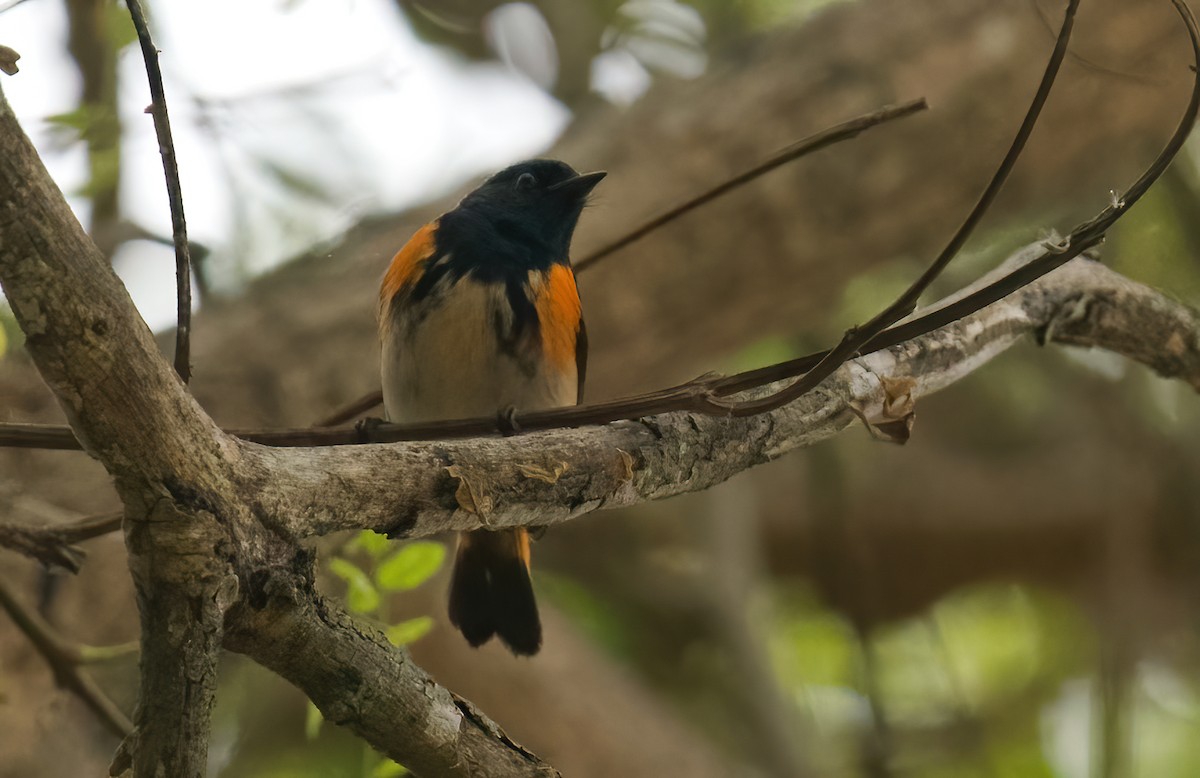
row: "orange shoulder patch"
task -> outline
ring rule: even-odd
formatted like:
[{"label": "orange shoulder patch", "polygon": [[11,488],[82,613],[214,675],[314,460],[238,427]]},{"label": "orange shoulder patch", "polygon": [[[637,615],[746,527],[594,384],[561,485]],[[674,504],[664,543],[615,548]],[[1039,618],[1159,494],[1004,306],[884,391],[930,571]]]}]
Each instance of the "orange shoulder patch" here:
[{"label": "orange shoulder patch", "polygon": [[380,301],[381,311],[399,293],[407,286],[415,282],[421,275],[420,263],[432,256],[435,249],[435,235],[438,223],[434,221],[422,226],[393,258],[384,276],[380,291]]},{"label": "orange shoulder patch", "polygon": [[573,272],[569,267],[561,264],[554,264],[545,276],[542,285],[537,289],[536,302],[543,352],[546,359],[558,369],[565,370],[576,362],[576,341],[581,319],[581,305]]}]

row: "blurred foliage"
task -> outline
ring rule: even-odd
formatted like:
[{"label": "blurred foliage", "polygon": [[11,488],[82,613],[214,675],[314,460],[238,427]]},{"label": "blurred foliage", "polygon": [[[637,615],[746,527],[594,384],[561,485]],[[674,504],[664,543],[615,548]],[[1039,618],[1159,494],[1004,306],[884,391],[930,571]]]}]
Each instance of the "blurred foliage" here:
[{"label": "blurred foliage", "polygon": [[[214,721],[210,761],[217,774],[229,778],[392,778],[409,774],[402,766],[380,755],[346,728],[326,727],[320,711],[290,684],[248,660],[233,659],[224,664]],[[347,608],[380,627],[394,644],[404,646],[422,638],[435,623],[429,615],[395,621],[389,618],[389,595],[407,592],[427,583],[445,563],[445,545],[431,541],[395,542],[368,530],[350,536],[338,551],[322,561],[322,585],[329,576],[342,583]]]},{"label": "blurred foliage", "polygon": [[1195,258],[1200,255],[1200,244],[1195,225],[1200,199],[1186,179],[1186,173],[1180,169],[1188,160],[1186,156],[1118,223],[1104,252],[1105,261],[1122,274],[1164,291],[1173,296],[1194,305],[1200,302],[1200,267]]},{"label": "blurred foliage", "polygon": [[757,31],[844,0],[575,0],[533,0],[529,2],[503,2],[499,0],[395,0],[420,37],[472,59],[497,59],[522,72],[572,107],[595,90],[598,71],[608,67],[624,70],[626,78],[635,78],[633,71],[640,71],[643,80],[651,75],[686,78],[698,76],[705,70],[710,52]]},{"label": "blurred foliage", "polygon": [[[1100,628],[1095,606],[1076,593],[1013,580],[980,583],[946,594],[917,615],[861,633],[847,616],[822,600],[805,580],[762,577],[769,608],[747,607],[747,617],[764,642],[778,683],[815,738],[808,751],[821,778],[887,775],[908,778],[1082,778],[1090,775],[1135,778],[1180,778],[1200,774],[1200,630],[1176,628],[1134,657],[1122,676],[1114,676],[1107,657],[1121,637]],[[1039,348],[1030,340],[956,386],[954,412],[941,419],[936,436],[942,445],[984,463],[1024,457],[1061,423],[1070,408],[1090,403],[1089,395],[1115,398],[1123,412],[1104,423],[1165,452],[1183,448],[1200,434],[1200,409],[1194,389],[1101,351],[1058,347]],[[640,632],[664,626],[640,620],[638,611],[560,575],[545,590],[586,634],[650,676],[718,743],[737,748],[727,717],[697,711],[737,705],[719,690],[721,679],[736,671],[710,635],[696,634],[676,645],[676,678],[664,679],[663,669],[638,653]],[[1200,302],[1200,232],[1193,226],[1200,197],[1187,169],[1177,170],[1122,221],[1102,250],[1102,260],[1119,271],[1194,305]],[[921,258],[900,257],[848,282],[835,316],[804,333],[768,334],[721,365],[728,372],[766,365],[829,344],[846,326],[866,320],[890,301],[921,271]],[[1045,236],[1021,226],[992,231],[959,258],[927,302],[961,287],[998,265],[1016,247]],[[851,483],[821,478],[813,488],[843,492]],[[866,757],[886,743],[885,773]],[[1170,484],[1162,483],[1163,499],[1171,499]],[[1115,684],[1117,696],[1101,691]]]},{"label": "blurred foliage", "polygon": [[121,218],[120,194],[122,130],[118,105],[118,86],[117,64],[120,53],[137,39],[127,7],[113,0],[66,0],[67,24],[67,48],[79,77],[78,105],[74,111],[49,117],[47,121],[59,130],[59,143],[63,146],[81,142],[87,148],[87,176],[74,193],[89,200],[89,229],[102,252],[111,258],[117,246],[113,233]]},{"label": "blurred foliage", "polygon": [[631,626],[609,600],[569,577],[538,568],[534,580],[535,588],[539,601],[544,600],[568,615],[576,627],[593,642],[609,652],[613,656],[626,661],[633,661],[636,654],[634,642],[628,632]]},{"label": "blurred foliage", "polygon": [[[385,594],[411,591],[431,579],[443,565],[446,554],[445,545],[432,541],[411,541],[391,553],[393,543],[385,537],[370,531],[362,531],[346,544],[341,555],[331,557],[324,563],[327,570],[345,583],[345,602],[351,612],[387,621]],[[406,645],[423,637],[434,625],[431,617],[422,616],[386,625],[385,632],[395,645]],[[352,561],[351,556],[361,561]]]},{"label": "blurred foliage", "polygon": [[113,189],[119,183],[120,163],[119,136],[120,129],[114,107],[97,104],[81,104],[72,111],[45,117],[45,121],[53,128],[54,144],[60,149],[64,149],[78,142],[87,142],[89,146],[90,161],[88,178],[74,193],[91,199],[98,193]]},{"label": "blurred foliage", "polygon": [[216,707],[214,711],[209,774],[226,778],[371,778],[406,775],[404,768],[377,753],[345,727],[324,727],[320,715],[294,686],[249,660],[235,655],[230,655],[223,660]]},{"label": "blurred foliage", "polygon": [[[386,594],[410,591],[429,581],[443,565],[446,554],[445,545],[432,541],[412,541],[393,551],[394,543],[381,535],[368,530],[357,533],[343,548],[340,554],[331,557],[325,563],[325,568],[345,583],[345,602],[350,611],[380,622],[387,637],[395,646],[409,645],[425,636],[435,624],[431,616],[420,616],[388,624]],[[408,774],[404,768],[390,760],[374,758],[370,748],[362,744],[366,756],[355,772],[346,774],[360,778],[387,778]],[[304,729],[306,740],[312,741],[321,736],[323,717],[313,703],[307,702]],[[267,776],[291,776],[328,775],[327,766],[315,771],[253,774]]]},{"label": "blurred foliage", "polygon": [[23,341],[22,332],[11,312],[6,305],[0,305],[0,361],[4,358],[9,349],[10,335],[12,338],[12,342],[19,347]]},{"label": "blurred foliage", "polygon": [[[1073,738],[1071,732],[1089,728],[1095,701],[1075,699],[1079,689],[1093,689],[1099,637],[1077,603],[1059,593],[1041,588],[999,583],[972,587],[945,597],[923,615],[881,628],[863,643],[850,622],[821,603],[802,582],[782,581],[773,584],[774,615],[762,626],[779,683],[806,717],[821,746],[813,751],[819,776],[868,775],[859,758],[873,727],[869,689],[877,688],[877,703],[885,713],[895,775],[928,778],[977,775],[1019,778],[1086,775],[1071,766],[1089,762],[1089,738]],[[1134,776],[1193,776],[1200,756],[1200,698],[1195,680],[1157,663],[1146,662],[1137,669],[1132,710],[1137,741]],[[869,671],[864,651],[873,652]]]},{"label": "blurred foliage", "polygon": [[[1103,638],[1079,602],[1056,590],[1003,581],[977,585],[947,595],[919,615],[863,633],[800,580],[768,579],[761,583],[770,604],[751,624],[764,642],[778,685],[819,739],[815,760],[823,777],[866,775],[862,755],[879,732],[881,710],[892,750],[891,775],[915,778],[1032,778],[1094,774]],[[592,94],[597,61],[640,69],[647,78],[698,76],[713,50],[753,32],[842,0],[539,0],[523,4],[484,0],[396,0],[420,36],[472,59],[497,58],[526,73],[572,107]],[[983,460],[1023,455],[1055,412],[1064,382],[1078,373],[1121,393],[1131,422],[1146,434],[1169,440],[1200,429],[1200,409],[1190,388],[1087,352],[1017,349],[957,389],[971,398],[945,442]],[[273,677],[245,662],[223,679],[213,749],[230,751],[228,776],[336,776],[381,778],[405,772],[337,728],[323,727],[319,711]],[[1127,711],[1133,778],[1170,778],[1200,775],[1200,635],[1194,630],[1177,636],[1175,651],[1140,658],[1130,673]],[[1200,234],[1195,217],[1200,201],[1194,149],[1189,154],[1113,231],[1103,256],[1116,270],[1196,305],[1200,298]],[[391,622],[388,595],[412,590],[428,581],[445,563],[446,547],[428,540],[400,545],[364,531],[324,563],[327,574],[341,583],[348,609],[378,623],[393,643],[404,646],[422,638],[435,623],[430,614]],[[730,372],[777,362],[820,346],[877,312],[917,275],[927,258],[902,256],[854,279],[840,293],[837,315],[803,333],[769,333],[723,366]],[[537,570],[538,595],[565,612],[585,635],[629,666],[647,668],[638,634],[657,629],[611,596],[567,574]],[[245,197],[289,229],[308,230],[303,208],[334,208],[339,200],[331,185],[293,162],[245,153],[228,163],[230,180],[251,170],[272,186],[276,195]],[[49,118],[62,145],[90,142],[92,161],[85,195],[113,186],[119,177],[115,114],[98,105],[85,105]],[[1014,247],[1039,237],[1028,228],[995,230],[956,260],[930,297],[936,298],[987,272]],[[687,703],[710,696],[727,664],[705,636],[695,636],[676,659],[696,680]],[[283,699],[296,716],[274,727],[289,748],[263,748],[247,730],[250,710],[267,698]],[[107,36],[118,51],[134,39],[123,7],[107,5]],[[20,335],[9,311],[0,306],[0,358]],[[236,107],[200,105],[213,129],[236,112]],[[520,51],[541,46],[541,58]],[[258,699],[250,689],[271,691]]]},{"label": "blurred foliage", "polygon": [[116,1],[105,2],[104,9],[104,30],[108,41],[113,50],[120,51],[137,40],[137,34],[127,7],[122,2]]}]

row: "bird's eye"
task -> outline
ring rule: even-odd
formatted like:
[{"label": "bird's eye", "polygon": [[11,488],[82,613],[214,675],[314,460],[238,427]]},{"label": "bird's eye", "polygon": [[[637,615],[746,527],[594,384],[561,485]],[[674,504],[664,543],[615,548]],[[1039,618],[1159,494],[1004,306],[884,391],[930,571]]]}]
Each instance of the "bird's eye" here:
[{"label": "bird's eye", "polygon": [[526,172],[521,174],[516,180],[515,185],[518,190],[531,190],[536,186],[537,182],[535,177],[530,173]]}]

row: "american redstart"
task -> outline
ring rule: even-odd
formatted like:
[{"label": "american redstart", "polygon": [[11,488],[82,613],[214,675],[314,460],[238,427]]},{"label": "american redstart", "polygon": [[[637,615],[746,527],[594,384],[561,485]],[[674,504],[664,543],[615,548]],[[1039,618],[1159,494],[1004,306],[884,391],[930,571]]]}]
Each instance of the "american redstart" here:
[{"label": "american redstart", "polygon": [[[606,173],[579,174],[564,162],[538,159],[516,164],[492,176],[451,210],[421,228],[392,259],[380,290],[381,375],[386,416],[396,423],[486,416],[572,405],[582,401],[588,340],[568,248],[588,196]],[[542,632],[530,576],[530,535],[525,528],[460,533],[449,597],[449,618],[473,647],[484,644],[495,634],[515,655],[534,655],[541,646]]]}]

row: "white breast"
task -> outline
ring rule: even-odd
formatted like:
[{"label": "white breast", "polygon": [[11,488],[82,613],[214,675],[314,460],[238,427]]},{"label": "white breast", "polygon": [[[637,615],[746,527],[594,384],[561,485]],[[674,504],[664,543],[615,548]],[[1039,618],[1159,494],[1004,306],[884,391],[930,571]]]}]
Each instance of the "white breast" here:
[{"label": "white breast", "polygon": [[536,341],[525,339],[514,345],[502,343],[500,333],[511,327],[513,315],[502,286],[461,281],[448,289],[436,290],[414,307],[400,307],[390,325],[384,328],[382,343],[382,380],[387,419],[400,423],[489,416],[512,407],[520,411],[572,405],[576,402],[577,375],[573,364],[566,373],[547,367]]}]

